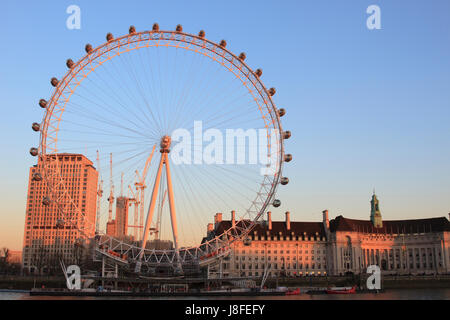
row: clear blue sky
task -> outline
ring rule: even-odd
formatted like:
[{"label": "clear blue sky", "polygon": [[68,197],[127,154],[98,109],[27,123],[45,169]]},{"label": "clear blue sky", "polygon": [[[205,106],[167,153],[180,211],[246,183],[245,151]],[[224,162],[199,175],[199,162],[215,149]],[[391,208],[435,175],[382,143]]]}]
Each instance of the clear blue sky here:
[{"label": "clear blue sky", "polygon": [[[83,55],[85,43],[102,44],[108,31],[121,36],[134,24],[138,30],[149,29],[157,21],[162,29],[173,29],[178,24],[182,24],[186,32],[196,33],[201,29],[205,30],[208,38],[215,41],[226,39],[231,52],[247,52],[247,62],[252,68],[262,67],[265,85],[278,88],[274,103],[288,110],[282,124],[294,134],[285,146],[295,159],[286,166],[285,173],[291,180],[289,185],[279,189],[279,197],[284,204],[274,218],[280,220],[285,209],[292,211],[292,220],[320,220],[322,210],[328,208],[332,217],[339,214],[354,218],[368,219],[370,211],[369,200],[374,187],[379,197],[384,219],[405,219],[448,215],[450,208],[450,38],[450,1],[384,1],[378,0],[328,1],[80,1],[2,1],[0,15],[1,54],[0,65],[0,91],[2,114],[2,129],[0,169],[0,245],[20,250],[22,241],[28,169],[35,161],[28,153],[29,147],[38,145],[38,135],[29,128],[33,121],[40,122],[43,114],[37,103],[40,98],[48,98],[53,90],[48,81],[53,76],[61,77],[66,70],[66,58],[78,59]],[[66,9],[71,3],[81,7],[81,30],[67,30],[66,25]],[[381,30],[367,30],[366,25],[366,9],[371,3],[381,7]]]}]

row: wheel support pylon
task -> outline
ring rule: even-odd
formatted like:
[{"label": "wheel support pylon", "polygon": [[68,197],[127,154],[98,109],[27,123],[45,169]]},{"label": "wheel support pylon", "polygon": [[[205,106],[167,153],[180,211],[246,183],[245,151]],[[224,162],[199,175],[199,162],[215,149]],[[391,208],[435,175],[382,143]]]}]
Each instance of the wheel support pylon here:
[{"label": "wheel support pylon", "polygon": [[139,273],[141,268],[145,248],[148,238],[157,200],[158,192],[159,192],[161,176],[164,165],[165,166],[166,172],[167,186],[172,229],[173,237],[173,242],[175,250],[174,264],[176,273],[182,273],[182,270],[178,246],[178,234],[176,218],[176,212],[173,191],[170,169],[168,154],[170,150],[171,137],[165,135],[161,140],[161,157],[154,185],[153,187],[151,200],[146,218],[141,246],[141,250],[139,254],[135,269],[135,273]]}]

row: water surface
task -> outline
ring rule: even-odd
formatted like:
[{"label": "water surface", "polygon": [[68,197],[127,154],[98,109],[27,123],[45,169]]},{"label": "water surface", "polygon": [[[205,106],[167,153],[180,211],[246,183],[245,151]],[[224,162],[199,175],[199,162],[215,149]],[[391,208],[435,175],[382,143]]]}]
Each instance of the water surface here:
[{"label": "water surface", "polygon": [[344,294],[326,295],[328,294],[314,295],[304,294],[293,296],[274,296],[240,297],[178,297],[71,297],[63,296],[59,297],[47,296],[31,296],[27,293],[5,292],[0,292],[0,300],[194,300],[281,300],[450,300],[450,288],[437,288],[433,289],[390,289],[380,293],[368,293]]}]

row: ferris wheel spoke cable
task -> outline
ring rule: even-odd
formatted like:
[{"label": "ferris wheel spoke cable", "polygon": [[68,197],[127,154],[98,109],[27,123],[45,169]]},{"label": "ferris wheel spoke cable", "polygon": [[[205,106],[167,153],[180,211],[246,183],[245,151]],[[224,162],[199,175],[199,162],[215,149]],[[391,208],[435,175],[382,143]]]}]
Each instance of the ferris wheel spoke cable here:
[{"label": "ferris wheel spoke cable", "polygon": [[[203,130],[207,130],[210,128],[214,128],[221,129],[225,130],[225,134],[226,133],[226,129],[229,129],[228,124],[232,124],[234,127],[238,127],[238,125],[243,124],[249,125],[250,124],[249,121],[247,121],[241,120],[243,121],[239,121],[229,122],[231,121],[217,123],[213,125],[214,124],[210,124],[210,127],[208,127],[205,129]],[[248,128],[256,131],[257,132],[259,130],[265,130],[265,128],[257,126],[260,125],[260,123],[254,123],[254,127],[250,127]],[[235,117],[228,119],[231,120],[236,119],[236,117]],[[258,132],[257,135],[258,137]]]},{"label": "ferris wheel spoke cable", "polygon": [[[230,120],[238,119],[242,118],[242,115],[245,114],[250,113],[250,111],[246,112],[243,112],[238,115],[235,114],[235,115],[230,118],[217,123],[212,122],[212,120],[206,121],[202,121],[202,131],[206,131],[210,129],[231,129],[231,127],[236,127],[237,124],[245,124],[249,125],[252,124],[252,121],[258,121],[258,123],[254,123],[254,128],[249,128],[252,129],[257,129],[259,128],[256,127],[261,125],[260,120],[260,118],[256,118],[243,120],[239,121],[232,121]],[[191,131],[195,128],[192,126],[186,130]],[[265,128],[261,128],[259,129],[264,129]],[[207,124],[207,126],[204,125]],[[253,112],[254,114],[254,109]]]},{"label": "ferris wheel spoke cable", "polygon": [[[115,151],[113,155],[116,161],[117,159],[117,158],[121,159],[119,158],[121,157],[117,157],[118,155],[127,154],[127,155],[131,152],[138,151],[142,151],[142,153],[147,155],[148,156],[149,151],[140,147],[136,147],[138,148],[134,148],[125,150]],[[106,163],[107,161],[109,164],[109,158],[110,160],[109,153],[111,152],[105,152],[107,153],[102,153],[102,156],[99,157],[101,163],[104,162]],[[121,160],[113,162],[115,163],[115,165],[120,164],[122,163],[124,159]]]},{"label": "ferris wheel spoke cable", "polygon": [[[162,50],[157,50],[156,54],[157,56],[156,65],[155,69],[157,69],[158,75],[158,84],[160,89],[162,105],[160,112],[163,129],[164,134],[169,134],[168,129],[169,122],[176,116],[173,112],[172,106],[169,103],[169,98],[170,90],[174,84],[169,83],[168,76],[169,76],[167,72],[161,72],[161,68],[166,69],[167,64],[167,52],[168,48],[162,48]],[[163,52],[160,55],[160,51],[165,51]],[[166,57],[166,59],[163,58]]]},{"label": "ferris wheel spoke cable", "polygon": [[[75,133],[81,135],[85,135],[83,134],[90,135],[97,135],[115,137],[120,137],[124,138],[142,140],[142,137],[137,136],[133,136],[115,133],[109,132],[103,131],[105,130],[97,131],[84,131],[69,129],[66,128],[62,131],[70,133]],[[157,139],[156,139],[151,140],[156,142],[159,140]]]},{"label": "ferris wheel spoke cable", "polygon": [[[152,107],[152,106],[156,106],[156,113],[158,117],[158,121],[161,128],[161,135],[166,134],[166,127],[164,117],[164,107],[168,107],[164,101],[164,97],[162,92],[161,95],[161,99],[162,103],[158,104],[154,103],[151,107],[149,104],[149,109],[153,108]],[[144,82],[146,82],[148,86],[147,77],[148,79],[148,72],[144,72],[144,75],[147,75],[142,77]],[[142,71],[141,72],[145,71],[144,67],[139,69],[139,67],[135,69]],[[132,61],[130,56],[130,64],[134,63]],[[145,89],[142,94],[145,96]],[[142,64],[142,60],[140,60],[141,62],[141,66]],[[160,82],[162,81],[160,77]],[[137,75],[138,71],[136,71]],[[147,92],[150,93],[150,91]]]},{"label": "ferris wheel spoke cable", "polygon": [[[187,114],[191,115],[191,123],[196,120],[196,117],[203,115],[205,112],[200,113],[200,110],[202,110],[202,102],[207,92],[211,93],[211,85],[215,82],[214,78],[210,78],[206,76],[203,76],[203,80],[204,84],[199,84],[197,88],[198,88],[199,94],[196,96],[193,95],[191,99],[193,101],[187,101],[186,104],[185,109],[188,110]],[[185,121],[186,123],[187,119],[179,116],[179,118],[175,123],[174,127],[183,125],[181,122]],[[202,111],[207,111],[207,109]]]},{"label": "ferris wheel spoke cable", "polygon": [[[103,114],[108,115],[116,115],[118,119],[129,119],[123,114],[118,112],[114,106],[116,104],[112,104],[105,101],[103,97],[102,99],[98,94],[92,93],[92,91],[86,87],[85,83],[82,84],[85,84],[81,86],[80,90],[84,90],[92,96],[95,100],[89,99],[85,96],[80,94],[79,92],[75,92],[74,94],[79,97],[84,99],[98,106],[103,109],[105,113]],[[138,120],[141,121],[145,128],[146,124],[145,122],[143,122],[141,118],[137,117]],[[100,104],[94,100],[101,101],[101,104]]]},{"label": "ferris wheel spoke cable", "polygon": [[[208,222],[198,216],[204,211],[198,204],[205,202],[199,199],[196,192],[193,190],[188,178],[187,177],[187,172],[180,170],[176,172],[176,176],[181,182],[180,184],[184,192],[179,192],[183,195],[184,203],[188,203],[191,209],[191,213],[195,214],[195,220],[189,216],[185,215],[185,217],[183,217],[183,221],[187,221],[190,225],[191,231],[191,239],[188,241],[194,245],[200,243],[199,235],[201,236],[203,234],[202,230],[204,226]],[[184,208],[184,212],[187,213],[187,205],[185,205],[181,208]],[[193,220],[197,222],[194,228],[192,224]],[[207,211],[213,213],[211,208]],[[195,234],[196,238],[192,238]],[[189,189],[189,192],[186,190]]]},{"label": "ferris wheel spoke cable", "polygon": [[[143,122],[142,117],[140,117],[134,112],[132,108],[127,107],[128,104],[126,103],[121,102],[121,100],[118,94],[116,92],[103,78],[100,74],[96,72],[95,75],[105,83],[108,87],[108,92],[110,92],[115,96],[119,97],[114,99],[122,106],[121,111],[126,111],[126,113],[121,115],[120,119],[125,119],[130,122],[135,123],[135,122],[127,118],[130,114],[135,117],[133,118],[139,122],[143,123],[144,127],[148,129],[148,124],[152,122],[150,120],[146,115],[145,118],[147,119],[148,123]],[[139,127],[137,124],[135,125]]]},{"label": "ferris wheel spoke cable", "polygon": [[[156,92],[159,90],[155,89],[154,90],[155,85],[153,79],[151,81],[149,76],[149,72],[144,72],[144,78],[148,88],[148,92],[153,99],[151,100],[155,103],[151,106],[154,107],[158,116],[162,113],[160,98],[158,98]],[[140,51],[139,49],[138,52],[142,68],[140,69],[143,71],[147,70],[147,66],[145,66],[144,60]],[[161,123],[162,129],[163,127],[162,131],[164,131],[165,124]]]},{"label": "ferris wheel spoke cable", "polygon": [[[219,165],[212,165],[215,167],[226,172],[227,173],[231,175],[229,176],[227,176],[235,182],[249,190],[255,193],[255,189],[246,184],[244,184],[241,180],[241,178],[245,178],[246,177],[242,175],[242,171],[238,173],[232,170],[228,169],[223,166]],[[232,175],[234,175],[237,177],[232,178],[231,174]],[[255,182],[253,178],[252,180],[253,184]]]},{"label": "ferris wheel spoke cable", "polygon": [[[85,150],[96,150],[100,147],[97,145],[93,146],[83,146],[82,149]],[[58,149],[60,153],[61,152],[63,151],[66,152],[70,152],[70,150],[74,151],[73,147],[72,146]],[[127,150],[127,152],[129,152],[133,150],[142,150],[142,147],[137,147],[139,148],[135,148]],[[111,147],[116,146],[116,144],[110,144],[103,147]],[[60,141],[64,141],[64,139],[60,139]],[[117,152],[119,154],[124,152]],[[79,151],[81,151],[80,149]]]},{"label": "ferris wheel spoke cable", "polygon": [[[211,166],[213,166],[232,174],[236,175],[238,177],[243,178],[247,180],[253,184],[255,183],[255,178],[259,173],[259,167],[257,168],[250,168],[247,166],[235,165],[233,166],[233,170],[226,167],[229,165],[221,164],[223,165],[215,164],[211,164]],[[248,175],[254,171],[252,176]]]},{"label": "ferris wheel spoke cable", "polygon": [[[157,62],[158,72],[159,78],[158,76],[159,82],[161,95],[162,105],[167,108],[167,103],[165,95],[166,91],[163,87],[162,82],[161,64],[160,53],[161,50],[156,50],[158,64]],[[162,129],[163,134],[167,134],[168,133],[164,131],[168,128],[164,127]],[[163,126],[165,125],[161,119],[161,123]]]},{"label": "ferris wheel spoke cable", "polygon": [[[142,151],[142,148],[138,148],[133,150],[140,150],[140,151],[124,159],[119,160],[114,162],[115,166],[119,168],[120,166],[128,163],[127,167],[126,168],[127,170],[123,172],[129,172],[139,164],[142,163],[143,160],[147,158],[149,152],[146,150]],[[119,171],[121,170],[115,170],[116,174],[113,174],[113,177],[120,177],[121,172],[120,174]],[[131,160],[135,158],[135,161],[130,163],[130,159]]]},{"label": "ferris wheel spoke cable", "polygon": [[[204,76],[206,86],[199,89],[200,93],[197,100],[195,101],[196,105],[196,109],[199,110],[194,114],[193,119],[194,119],[200,115],[204,112],[204,102],[202,106],[202,101],[206,101],[207,97],[211,96],[211,95],[214,90],[211,90],[211,86],[216,82],[211,80],[211,79],[215,79],[217,78],[220,71],[223,71],[219,65],[215,64],[212,65],[215,67],[215,72],[211,73],[211,77]],[[177,123],[172,126],[171,130],[178,128],[178,123]]]},{"label": "ferris wheel spoke cable", "polygon": [[[119,66],[117,66],[115,60],[111,65],[115,71],[117,75],[118,79],[120,79],[119,83],[121,88],[125,88],[124,92],[126,93],[129,100],[133,102],[133,103],[139,110],[141,115],[143,114],[146,119],[148,123],[143,126],[146,127],[153,127],[150,124],[154,123],[154,119],[153,121],[147,116],[146,109],[141,107],[141,103],[137,99],[136,101],[136,96],[132,89],[129,87],[127,79],[132,80],[129,69],[125,67],[126,73],[122,72],[124,75],[121,75],[121,73],[119,70]],[[123,60],[119,58],[117,64],[120,62],[120,69],[124,69],[124,64]],[[158,135],[160,135],[160,131],[157,130],[157,124],[155,127],[156,131],[158,131]],[[136,115],[142,122],[142,116]],[[129,77],[124,77],[125,73]]]},{"label": "ferris wheel spoke cable", "polygon": [[[228,103],[226,102],[222,104],[217,106],[215,111],[208,115],[208,117],[205,117],[204,123],[207,123],[221,117],[226,115],[231,114],[235,116],[241,114],[239,113],[245,111],[249,112],[251,111],[254,113],[256,107],[247,105],[250,102],[242,101],[238,101],[248,94],[246,92],[240,96],[236,98]],[[245,118],[241,116],[243,120],[245,120]],[[260,116],[259,118],[260,122],[261,120]]]},{"label": "ferris wheel spoke cable", "polygon": [[153,69],[151,65],[152,60],[150,57],[149,51],[149,47],[148,47],[143,51],[147,53],[147,59],[146,59],[150,68],[150,72],[152,87],[154,89],[155,93],[155,105],[158,110],[163,110],[164,106],[162,104],[161,92],[156,87],[156,82],[154,79],[154,74]]},{"label": "ferris wheel spoke cable", "polygon": [[[127,99],[132,102],[132,105],[139,106],[139,108],[142,112],[142,108],[140,108],[140,104],[136,101],[134,95],[128,85],[127,81],[124,81],[124,77],[120,75],[119,69],[116,65],[116,61],[112,60],[109,65],[107,64],[103,65],[103,70],[104,70],[108,73],[108,77],[106,78],[113,79],[114,79],[115,82],[121,90],[121,92],[125,94]],[[142,122],[142,118],[134,112],[132,108],[129,108],[128,111],[138,119]],[[117,75],[117,77],[112,74],[114,73],[108,69],[110,69],[109,66],[113,69],[115,74]],[[147,119],[148,123],[151,123],[151,120],[146,116],[144,117]],[[145,126],[148,126],[148,124],[144,123]],[[119,79],[121,80],[116,80]]]},{"label": "ferris wheel spoke cable", "polygon": [[[177,90],[177,94],[175,94],[175,99],[172,106],[173,107],[175,119],[179,116],[180,102],[182,98],[185,93],[188,82],[187,79],[184,78],[186,74],[189,74],[189,72],[192,67],[194,60],[190,58],[190,63],[188,63],[188,59],[187,58],[188,53],[187,50],[183,50],[183,61],[187,61],[183,64],[183,67],[178,75],[178,79],[179,79]],[[173,120],[174,124],[177,120]]]},{"label": "ferris wheel spoke cable", "polygon": [[[102,87],[95,81],[94,81],[89,77],[85,78],[108,98],[112,98],[116,103],[114,103],[107,106],[111,107],[110,112],[113,110],[115,111],[114,113],[118,115],[120,119],[128,114],[121,112],[121,111],[129,109],[131,109],[127,107],[127,103],[123,103],[120,98],[116,98],[116,90],[113,89],[103,78],[100,74],[100,70],[96,69],[92,74],[93,78],[95,76],[105,84],[107,88],[106,89]],[[115,108],[116,104],[120,108]]]},{"label": "ferris wheel spoke cable", "polygon": [[[133,150],[138,151],[127,158],[122,159],[117,155],[124,154],[118,152],[113,154],[115,159],[114,165],[115,169],[115,173],[113,175],[113,180],[119,179],[121,172],[125,173],[127,178],[129,176],[134,177],[134,168],[139,165],[146,160],[148,153],[144,148],[143,152],[141,147],[140,149],[135,149]],[[131,153],[129,151],[127,154]]]},{"label": "ferris wheel spoke cable", "polygon": [[[199,222],[202,218],[198,215],[202,212],[201,207],[199,207],[200,203],[204,204],[209,207],[207,208],[208,212],[213,212],[213,209],[209,206],[209,202],[205,201],[202,202],[198,197],[196,191],[195,193],[193,189],[191,183],[189,183],[190,179],[189,178],[190,174],[189,174],[183,170],[179,169],[181,170],[176,169],[174,171],[182,186],[184,190],[184,194],[185,194],[188,201],[191,201],[191,197],[194,198],[194,201],[191,203],[191,207],[193,208],[194,206],[192,203],[196,205],[195,206],[195,209],[193,209],[193,213],[194,211]],[[186,184],[187,188],[189,188],[190,193],[187,193],[186,189],[184,186],[184,181]],[[193,177],[191,180],[195,181],[197,177]],[[182,174],[185,177],[181,177]]]},{"label": "ferris wheel spoke cable", "polygon": [[[199,80],[207,78],[204,74],[205,70],[204,66],[204,62],[205,58],[201,57],[200,55],[196,55],[195,59],[192,59],[193,63],[192,64],[191,69],[187,75],[191,79],[184,82],[189,83],[189,87],[187,87],[187,91],[183,93],[182,98],[179,103],[180,107],[177,112],[177,116],[174,121],[175,124],[179,123],[180,118],[186,113],[185,111],[186,109],[189,114],[191,111],[189,107],[191,100],[196,98],[193,88],[199,88]],[[197,73],[192,71],[197,70]],[[192,77],[192,72],[194,74]]]},{"label": "ferris wheel spoke cable", "polygon": [[[179,118],[182,113],[184,102],[185,101],[194,82],[192,75],[194,68],[195,58],[193,58],[192,60],[191,58],[191,63],[187,73],[188,76],[189,74],[190,79],[189,81],[185,80],[184,83],[183,88],[180,92],[179,96],[176,102],[174,124],[178,123]],[[196,58],[198,59],[198,55]]]},{"label": "ferris wheel spoke cable", "polygon": [[[215,181],[219,184],[217,185],[219,185],[228,187],[231,192],[232,190],[232,192],[236,190],[232,185],[226,182],[226,177],[228,176],[221,177],[220,180],[213,174],[210,173],[208,169],[211,169],[206,166],[203,170],[199,170],[200,173],[205,175],[205,176],[210,178],[210,180],[208,178],[207,181]],[[241,193],[240,195],[245,198],[250,202],[254,202],[254,199],[249,199],[248,197]],[[231,194],[224,188],[220,190],[222,191],[226,191],[230,196]],[[241,204],[243,203],[241,203],[238,204],[244,207],[246,206]]]},{"label": "ferris wheel spoke cable", "polygon": [[[114,171],[116,172],[112,177],[113,181],[117,181],[116,180],[121,178],[121,174],[122,172],[127,173],[125,177],[124,175],[125,181],[125,183],[129,183],[128,184],[132,183],[134,176],[130,173],[135,171],[132,170],[135,168],[144,161],[148,154],[147,152],[139,152],[135,154],[134,153],[130,159],[127,159],[120,161],[116,161],[114,167],[115,165],[116,170]],[[111,186],[108,182],[105,187],[107,188],[111,188]],[[134,162],[128,160],[132,159],[136,160]]]},{"label": "ferris wheel spoke cable", "polygon": [[[253,122],[251,121],[260,120],[260,118],[255,118],[238,121],[235,120],[242,119],[242,115],[251,113],[250,111],[244,112],[245,111],[238,113],[240,114],[235,113],[230,117],[217,123],[212,121],[214,121],[224,117],[225,115],[221,117],[216,117],[216,119],[212,120],[208,120],[202,123],[206,124],[210,125],[205,128],[202,129],[206,131],[211,128],[220,129],[220,128],[227,129],[231,129],[224,126],[229,125],[235,127],[239,124],[246,124],[248,125]],[[248,128],[251,129],[258,129],[256,128]],[[253,112],[254,114],[254,109]]]},{"label": "ferris wheel spoke cable", "polygon": [[[130,78],[134,79],[135,85],[135,89],[136,88],[143,101],[153,120],[153,123],[162,137],[163,133],[161,126],[161,120],[159,114],[158,115],[158,120],[157,120],[152,111],[148,101],[143,90],[140,80],[137,77],[132,63],[128,63],[129,67],[127,68],[126,69],[130,75]],[[119,60],[122,61],[125,65],[126,58],[121,55],[119,55]],[[147,112],[143,112],[144,116]]]},{"label": "ferris wheel spoke cable", "polygon": [[[249,94],[246,92],[236,97],[232,97],[232,98],[231,102],[225,99],[225,96],[223,99],[221,104],[215,106],[215,108],[211,109],[211,104],[206,104],[205,102],[205,106],[210,106],[202,111],[206,113],[205,111],[210,110],[216,110],[212,114],[211,113],[207,119],[206,116],[204,116],[206,119],[201,122],[204,124],[211,120],[211,116],[212,117],[216,116],[222,112],[224,113],[228,113],[230,112],[227,107],[229,103],[233,103],[238,101],[240,99]],[[198,113],[195,115],[200,116]]]},{"label": "ferris wheel spoke cable", "polygon": [[[202,88],[202,84],[206,82],[213,82],[211,77],[208,77],[208,74],[212,74],[210,72],[211,63],[208,63],[205,67],[205,62],[206,58],[196,54],[196,60],[193,60],[196,64],[193,63],[190,70],[186,75],[187,79],[186,78],[185,82],[190,84],[187,90],[187,94],[183,95],[183,99],[180,103],[180,108],[177,117],[174,122],[175,127],[178,127],[180,125],[180,121],[184,120],[186,114],[192,115],[192,112],[199,108],[198,102],[200,101],[199,96],[205,93],[199,88]],[[193,107],[191,101],[195,101],[196,105]],[[197,70],[194,73],[192,69]],[[189,52],[190,55],[194,53]]]},{"label": "ferris wheel spoke cable", "polygon": [[[96,106],[101,108],[105,110],[105,112],[103,116],[91,111],[80,105],[73,102],[68,102],[66,105],[78,106],[74,110],[67,108],[64,112],[71,112],[76,115],[80,116],[93,121],[102,121],[113,126],[118,126],[124,129],[129,130],[133,132],[139,132],[139,131],[128,128],[123,125],[123,123],[119,123],[116,121],[106,121],[105,115],[112,115],[108,112],[108,108],[90,99],[79,94],[75,93],[76,95],[93,104]],[[122,122],[127,121],[133,124],[137,128],[142,130],[142,127],[133,121],[127,118],[128,117],[118,117]],[[140,119],[141,125],[146,126],[147,124]],[[77,113],[77,111],[81,111],[84,110],[86,111],[82,113]],[[92,116],[95,115],[95,117]]]},{"label": "ferris wheel spoke cable", "polygon": [[[236,106],[240,106],[240,102],[238,105],[239,100],[243,100],[243,98],[248,96],[249,94],[248,92],[244,92],[239,95],[240,96],[234,97],[230,97],[231,101],[224,99],[223,99],[221,104],[217,105],[216,110],[216,111],[209,116],[210,117],[205,120],[207,122],[212,120],[220,116],[220,115],[224,115],[227,113],[233,113],[230,111],[236,108]],[[253,111],[255,111],[255,107],[253,107]]]},{"label": "ferris wheel spoke cable", "polygon": [[[180,59],[180,66],[178,67],[177,61],[174,63],[176,67],[174,70],[174,78],[172,83],[175,84],[171,88],[171,93],[170,106],[174,109],[173,114],[177,113],[176,112],[176,102],[178,101],[181,90],[182,83],[185,83],[184,75],[187,65],[184,61],[186,60],[186,50],[182,49],[176,48],[175,56],[174,59],[176,60]],[[174,122],[172,118],[170,122],[169,121],[171,115],[167,114],[168,118],[168,128],[169,132],[172,132],[174,128]],[[181,53],[178,51],[181,50]],[[175,76],[176,73],[176,78]]]},{"label": "ferris wheel spoke cable", "polygon": [[[220,194],[225,193],[225,196],[228,196],[233,203],[242,206],[242,203],[237,198],[233,197],[227,189],[222,187],[225,186],[230,187],[226,184],[222,182],[225,180],[219,179],[213,177],[215,176],[205,172],[207,170],[204,168],[202,169],[197,169],[198,175],[196,176],[203,181],[202,187],[203,185],[205,190],[212,190],[210,191],[217,196],[215,197],[222,200],[226,207],[230,205],[230,201],[226,201],[219,195],[219,191],[217,186],[220,186]],[[233,188],[230,189],[234,192]]]},{"label": "ferris wheel spoke cable", "polygon": [[127,142],[120,141],[114,142],[110,140],[96,140],[98,141],[92,140],[87,141],[85,140],[74,139],[66,138],[62,138],[64,139],[59,139],[59,141],[66,142],[77,142],[87,144],[94,144],[97,146],[101,145],[104,147],[118,146],[127,145],[145,145],[149,143],[148,141],[143,141],[140,139],[137,141],[131,141],[127,140]]},{"label": "ferris wheel spoke cable", "polygon": [[[140,78],[138,75],[138,70],[141,68],[135,67],[134,66],[134,60],[132,60],[130,55],[127,59],[124,55],[123,60],[125,61],[126,59],[127,63],[132,67],[130,69],[133,76],[135,80],[138,85],[137,88],[147,108],[147,109],[152,116],[153,119],[157,122],[159,127],[160,127],[160,135],[164,134],[164,125],[162,121],[162,119],[160,115],[162,113],[158,109],[156,113],[158,117],[158,120],[155,119],[153,110],[151,109],[157,104],[152,104],[148,102],[151,101],[151,97],[147,98],[145,93],[147,92],[150,93],[150,91],[144,90],[144,86],[140,80]],[[147,78],[143,76],[144,80]]]},{"label": "ferris wheel spoke cable", "polygon": [[[213,109],[210,107],[215,105],[211,102],[218,100],[218,98],[220,98],[225,99],[228,93],[229,96],[229,89],[233,83],[234,79],[232,79],[228,84],[227,86],[223,87],[217,87],[216,90],[209,90],[210,92],[209,96],[207,98],[201,99],[199,98],[196,102],[197,106],[196,108],[198,111],[194,113],[193,118],[197,117],[201,117],[211,111]],[[215,79],[211,79],[210,84],[216,83]],[[182,122],[185,119],[181,118]],[[217,107],[213,108],[217,110]],[[213,95],[210,94],[213,93]]]},{"label": "ferris wheel spoke cable", "polygon": [[[221,105],[226,105],[228,100],[227,99],[233,98],[234,93],[240,94],[241,91],[247,92],[242,86],[241,82],[236,78],[234,74],[230,75],[231,78],[224,79],[212,79],[216,81],[210,81],[218,86],[218,90],[210,90],[209,95],[203,99],[199,99],[200,103],[209,110],[211,107],[211,105],[216,105],[216,101],[220,101]],[[218,70],[223,71],[223,66],[217,64]],[[233,87],[240,84],[238,90],[234,90]],[[203,113],[205,110],[198,110]],[[229,95],[231,91],[233,94]],[[218,81],[219,80],[224,80],[222,81]]]},{"label": "ferris wheel spoke cable", "polygon": [[[119,108],[120,111],[129,109],[131,109],[127,107],[128,102],[124,101],[123,99],[106,79],[105,80],[103,76],[101,76],[102,71],[107,71],[110,75],[109,78],[111,78],[111,73],[109,73],[108,67],[104,65],[102,70],[98,70],[96,69],[92,74],[92,76],[94,76],[99,80],[107,87],[106,90],[106,95],[111,97],[123,108]],[[91,83],[95,83],[96,82],[91,79]]]},{"label": "ferris wheel spoke cable", "polygon": [[[178,58],[179,50],[184,50],[177,47],[175,49],[173,61],[172,65],[174,66],[173,68],[172,77],[170,83],[173,85],[170,88],[169,105],[169,106],[173,106],[174,104],[175,99],[176,95],[177,81],[178,83],[176,75],[179,74],[178,69]],[[170,126],[171,125],[170,120],[169,114],[167,111],[166,116],[166,127],[168,131],[168,133],[171,133]]]},{"label": "ferris wheel spoke cable", "polygon": [[[226,90],[216,90],[216,95],[219,94],[224,94],[226,97],[226,94],[230,91]],[[215,65],[219,67],[219,69],[222,69],[223,71],[223,66],[222,66],[216,63],[218,62],[213,61],[213,63],[208,64],[211,65]],[[228,86],[232,84],[234,84],[233,83],[236,78],[235,79],[234,75],[231,81],[226,88],[230,87]],[[211,78],[210,84],[215,83],[217,86],[217,81],[213,81],[217,79]],[[196,98],[195,103],[198,103],[199,99],[197,99]],[[206,104],[207,107],[210,107],[210,104]],[[212,93],[215,90],[211,90]]]},{"label": "ferris wheel spoke cable", "polygon": [[[64,133],[63,137],[58,139],[60,141],[73,142],[77,142],[89,144],[95,143],[99,145],[105,144],[109,144],[113,143],[118,145],[131,144],[146,144],[151,143],[155,144],[159,139],[151,138],[133,137],[117,134],[119,135],[104,134],[102,135],[96,132],[89,132],[77,130],[65,129],[60,132]],[[98,138],[103,140],[90,140],[82,137],[84,135],[91,134],[93,133],[98,134]],[[70,133],[77,133],[77,135],[67,135]],[[77,138],[79,139],[72,139],[72,137]],[[119,138],[124,137],[121,139]]]},{"label": "ferris wheel spoke cable", "polygon": [[[135,133],[142,136],[146,138],[150,137],[148,136],[143,133],[148,132],[144,130],[141,131],[133,129],[130,128],[125,126],[121,123],[114,121],[108,120],[104,118],[99,116],[97,117],[92,117],[92,114],[91,116],[86,113],[78,113],[75,111],[73,111],[69,108],[64,112],[73,114],[75,116],[84,118],[93,121],[102,123],[114,128],[117,130],[117,128],[120,128],[130,132]],[[86,124],[73,122],[74,125],[81,126],[81,127],[86,126]],[[136,127],[139,129],[138,125]],[[148,131],[150,133],[152,131]]]},{"label": "ferris wheel spoke cable", "polygon": [[[194,213],[195,215],[196,221],[201,222],[202,220],[200,214],[202,210],[199,206],[200,203],[202,203],[197,195],[197,193],[193,190],[192,185],[193,184],[189,183],[190,179],[189,179],[187,171],[183,170],[176,171],[179,172],[182,177],[179,178],[181,183],[183,187],[185,196],[190,203],[193,215]],[[189,189],[189,194],[187,191],[185,187],[184,186],[185,182],[188,189]],[[210,207],[209,209],[211,213],[213,212]],[[195,181],[195,177],[191,180]],[[191,196],[193,198],[193,202],[191,198]]]},{"label": "ferris wheel spoke cable", "polygon": [[[197,188],[203,191],[201,192],[197,191],[197,192],[192,191],[192,195],[194,198],[198,194],[207,194],[210,196],[205,199],[204,199],[202,203],[208,203],[208,199],[209,200],[214,198],[216,203],[222,201],[225,206],[229,205],[228,204],[227,202],[223,200],[223,198],[214,193],[212,188],[206,188],[205,186],[205,182],[201,176],[197,175],[195,175],[193,184],[194,184],[196,188]],[[213,213],[213,210],[209,211]]]}]

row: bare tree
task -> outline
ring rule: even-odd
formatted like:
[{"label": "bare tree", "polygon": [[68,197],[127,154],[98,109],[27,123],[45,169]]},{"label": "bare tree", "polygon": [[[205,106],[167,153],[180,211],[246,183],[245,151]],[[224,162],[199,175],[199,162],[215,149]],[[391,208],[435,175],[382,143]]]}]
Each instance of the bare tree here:
[{"label": "bare tree", "polygon": [[8,248],[4,247],[1,252],[2,252],[2,257],[6,260],[4,261],[8,261],[8,259],[10,255],[10,250]]},{"label": "bare tree", "polygon": [[79,266],[82,264],[84,252],[84,247],[83,243],[79,240],[74,243],[73,254],[73,263]]},{"label": "bare tree", "polygon": [[5,247],[3,248],[2,249],[0,255],[0,272],[4,273],[7,272],[9,264],[8,259],[10,255],[9,250],[9,249]]},{"label": "bare tree", "polygon": [[32,258],[32,264],[37,268],[38,274],[42,274],[43,268],[47,263],[47,249],[42,245],[41,244],[37,250],[36,249]]},{"label": "bare tree", "polygon": [[56,253],[54,253],[48,256],[48,262],[49,270],[50,274],[55,275],[53,274],[58,274],[61,267],[60,268],[60,263],[61,255],[59,251]]}]

